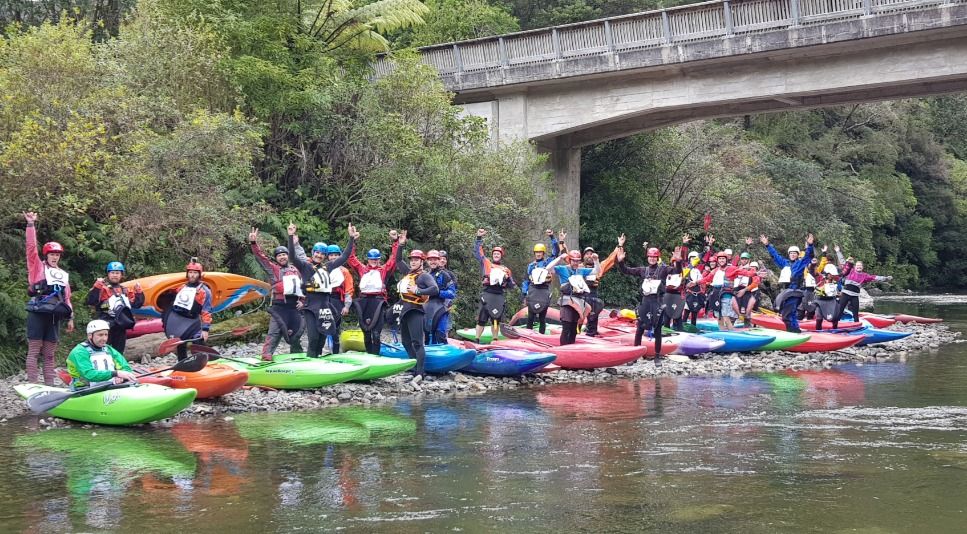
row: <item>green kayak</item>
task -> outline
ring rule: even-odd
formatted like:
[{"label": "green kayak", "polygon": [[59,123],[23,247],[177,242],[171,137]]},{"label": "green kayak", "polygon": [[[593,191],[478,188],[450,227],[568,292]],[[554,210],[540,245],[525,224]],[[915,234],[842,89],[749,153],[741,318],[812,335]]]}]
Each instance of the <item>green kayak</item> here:
[{"label": "green kayak", "polygon": [[414,359],[404,359],[392,358],[374,355],[363,352],[351,351],[322,357],[323,360],[347,364],[362,365],[368,367],[366,373],[353,379],[358,381],[367,380],[372,380],[391,376],[408,370],[416,365],[417,361]]},{"label": "green kayak", "polygon": [[[109,425],[129,425],[145,423],[168,418],[178,413],[191,404],[197,393],[195,389],[174,389],[154,384],[138,384],[133,386],[115,388],[87,395],[70,398],[47,413],[57,417],[82,422]],[[36,393],[49,390],[64,392],[69,390],[37,384],[21,384],[14,388],[21,397],[26,398]]]},{"label": "green kayak", "polygon": [[758,349],[758,351],[764,351],[785,350],[804,343],[810,339],[810,334],[805,332],[799,334],[777,330],[758,328],[753,328],[749,329],[744,329],[740,331],[758,335],[775,336],[776,340]]},{"label": "green kayak", "polygon": [[284,441],[298,445],[338,444],[353,443],[374,446],[393,446],[404,442],[416,433],[416,424],[413,419],[389,409],[356,407],[336,407],[308,412],[272,413],[251,413],[237,415],[235,422],[241,436],[247,439]]},{"label": "green kayak", "polygon": [[[476,333],[474,328],[465,328],[456,330],[456,335],[460,338],[471,341],[476,341]],[[479,341],[484,344],[490,343],[493,339],[490,327],[489,326],[484,329]],[[507,339],[502,335],[498,335],[498,339]]]},{"label": "green kayak", "polygon": [[232,358],[240,361],[219,360],[227,365],[248,371],[249,375],[248,385],[269,387],[277,389],[312,389],[344,382],[355,379],[366,373],[369,368],[364,365],[356,365],[325,360],[320,358],[308,358],[301,354],[276,356],[275,361],[265,362],[257,358]]}]

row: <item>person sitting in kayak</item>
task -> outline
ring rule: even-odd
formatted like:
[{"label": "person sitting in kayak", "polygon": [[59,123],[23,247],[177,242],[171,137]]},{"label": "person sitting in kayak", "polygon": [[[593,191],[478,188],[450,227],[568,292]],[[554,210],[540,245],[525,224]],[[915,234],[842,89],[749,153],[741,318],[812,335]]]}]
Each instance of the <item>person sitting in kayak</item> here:
[{"label": "person sitting in kayak", "polygon": [[602,277],[614,267],[619,249],[615,248],[604,261],[600,261],[597,253],[591,246],[583,248],[582,257],[583,267],[593,269],[597,265],[598,273],[593,273],[585,278],[590,291],[586,297],[587,302],[591,308],[586,320],[585,335],[593,337],[598,335],[598,322],[599,316],[604,307],[604,302],[598,295],[598,291]]},{"label": "person sitting in kayak", "polygon": [[125,288],[121,285],[126,270],[124,264],[118,261],[112,261],[106,265],[106,279],[98,278],[89,292],[85,303],[93,308],[95,318],[103,320],[110,324],[108,343],[111,347],[123,354],[126,347],[127,331],[134,327],[136,322],[132,310],[142,307],[145,301],[145,296],[141,286],[138,282],[131,288]]},{"label": "person sitting in kayak", "polygon": [[[399,248],[406,243],[406,231],[390,230],[389,235],[392,243],[389,257],[384,264],[380,265],[382,254],[378,249],[370,249],[366,255],[367,260],[366,264],[361,263],[354,253],[349,256],[348,265],[360,275],[359,288],[359,294],[354,302],[356,311],[363,334],[367,353],[379,355],[381,346],[381,335],[384,323],[384,316],[383,309],[387,301],[387,293],[386,288],[388,275],[396,269]],[[359,239],[358,231],[354,238]]]},{"label": "person sitting in kayak", "polygon": [[58,266],[64,250],[61,244],[53,241],[45,243],[39,253],[35,223],[38,217],[35,212],[23,212],[26,223],[26,260],[28,272],[28,294],[30,298],[26,306],[27,315],[26,334],[28,345],[26,360],[27,377],[29,382],[34,383],[38,381],[38,358],[43,355],[43,377],[46,385],[53,386],[55,377],[54,358],[59,339],[61,322],[67,320],[67,333],[74,331],[73,312],[68,273]]},{"label": "person sitting in kayak", "polygon": [[397,285],[400,300],[397,304],[402,344],[410,358],[417,359],[414,375],[424,376],[426,355],[424,341],[425,336],[428,332],[426,317],[434,317],[439,309],[443,308],[443,299],[434,299],[440,292],[433,276],[424,270],[425,254],[419,250],[412,250],[408,257],[408,264],[397,263],[397,272],[402,276]]},{"label": "person sitting in kayak", "polygon": [[[303,353],[301,338],[305,328],[301,310],[304,304],[305,296],[302,290],[303,282],[301,273],[289,260],[289,249],[285,246],[277,246],[273,251],[274,262],[267,257],[257,242],[258,228],[252,227],[249,237],[251,251],[270,279],[271,287],[271,304],[268,309],[270,319],[268,332],[262,347],[262,360],[271,362],[275,351],[283,337],[289,345],[291,353]],[[296,253],[303,250],[297,247]],[[292,223],[288,226],[294,230]]]},{"label": "person sitting in kayak", "polygon": [[[557,257],[548,265],[548,269],[553,269],[560,283],[561,296],[559,300],[560,312],[560,318],[562,325],[560,340],[561,346],[575,343],[579,324],[583,322],[591,311],[591,306],[586,300],[591,291],[588,282],[588,278],[596,278],[600,270],[600,266],[595,255],[595,266],[590,268],[582,266],[583,260],[582,254],[577,250],[572,250]],[[567,265],[557,265],[565,260]]]},{"label": "person sitting in kayak", "polygon": [[[550,285],[551,271],[547,266],[561,253],[558,241],[552,229],[547,229],[546,234],[551,244],[551,254],[548,258],[546,245],[538,243],[533,246],[534,261],[528,264],[526,276],[522,282],[521,289],[524,299],[524,303],[528,310],[526,328],[533,329],[534,323],[539,322],[538,331],[543,335],[546,330],[546,314],[550,305],[551,295]],[[561,235],[566,236],[562,229]]]},{"label": "person sitting in kayak", "polygon": [[426,304],[427,314],[426,319],[427,323],[426,344],[446,344],[449,327],[449,305],[456,297],[456,283],[450,272],[442,267],[440,251],[430,250],[426,255],[426,261],[430,268],[429,273],[433,278],[439,290],[438,294],[430,297],[431,302],[439,299],[439,303],[434,302]]},{"label": "person sitting in kayak", "polygon": [[107,321],[96,319],[87,324],[87,340],[76,345],[69,354],[66,363],[68,372],[71,377],[70,388],[75,390],[90,386],[94,386],[110,382],[118,384],[128,381],[135,382],[137,378],[127,361],[121,353],[108,344],[111,325]]},{"label": "person sitting in kayak", "polygon": [[338,270],[348,259],[354,247],[356,231],[352,224],[348,225],[348,244],[346,250],[334,260],[328,261],[328,246],[321,243],[313,245],[309,261],[301,260],[295,252],[297,228],[294,224],[290,224],[288,230],[288,247],[290,259],[301,273],[303,281],[303,289],[306,295],[305,303],[302,310],[309,342],[306,353],[309,358],[316,358],[320,356],[327,336],[332,336],[334,340],[338,339],[337,318],[341,316],[342,303],[333,294],[334,289],[341,287],[344,281],[343,271]]},{"label": "person sitting in kayak", "polygon": [[661,356],[662,329],[664,310],[661,305],[665,283],[670,275],[682,273],[681,251],[680,247],[676,247],[672,257],[672,264],[668,265],[659,263],[660,253],[659,249],[654,247],[648,248],[648,242],[642,243],[646,250],[647,265],[642,267],[629,267],[624,262],[626,255],[624,248],[625,237],[623,233],[618,239],[618,245],[621,250],[617,257],[619,270],[623,273],[641,279],[641,299],[637,308],[637,326],[634,339],[634,346],[640,346],[642,337],[646,331],[650,331],[654,339],[656,351],[656,361],[660,360]]},{"label": "person sitting in kayak", "polygon": [[499,246],[493,247],[490,260],[483,256],[483,239],[487,232],[483,229],[478,229],[472,251],[481,268],[483,289],[478,313],[476,329],[476,342],[479,343],[484,327],[489,323],[491,327],[493,339],[498,339],[500,321],[503,319],[505,308],[505,290],[516,287],[511,270],[502,264],[504,249]]},{"label": "person sitting in kayak", "polygon": [[783,258],[769,242],[768,237],[762,234],[759,241],[764,245],[776,264],[781,270],[779,278],[779,283],[782,290],[776,299],[775,307],[780,312],[787,331],[795,333],[801,333],[798,322],[798,309],[803,297],[804,272],[809,265],[813,256],[813,248],[814,236],[810,232],[806,239],[806,250],[804,255],[800,257],[801,252],[798,246],[790,246],[787,251],[787,258]]},{"label": "person sitting in kayak", "polygon": [[[172,304],[166,308],[162,316],[165,334],[169,338],[178,338],[182,340],[193,340],[197,343],[203,344],[207,341],[212,320],[211,312],[212,300],[212,291],[203,281],[203,267],[194,256],[186,266],[186,282],[174,290],[175,295]],[[178,361],[184,360],[188,355],[188,344],[178,344],[176,351]]]},{"label": "person sitting in kayak", "polygon": [[717,263],[716,268],[706,273],[702,282],[716,289],[719,301],[717,312],[719,327],[723,330],[731,330],[733,326],[733,320],[738,317],[737,308],[732,307],[736,280],[747,286],[750,282],[751,278],[757,276],[756,271],[750,268],[742,268],[738,266],[729,264],[729,258],[726,252],[722,251],[716,255]]},{"label": "person sitting in kayak", "polygon": [[[853,262],[851,258],[842,261],[842,275],[841,279],[842,287],[839,296],[838,306],[836,314],[837,320],[841,319],[848,307],[854,321],[859,321],[859,297],[864,284],[870,282],[883,282],[893,280],[892,276],[873,275],[864,272],[864,264],[861,260]],[[842,254],[838,247],[835,248],[838,258],[842,259]]]}]

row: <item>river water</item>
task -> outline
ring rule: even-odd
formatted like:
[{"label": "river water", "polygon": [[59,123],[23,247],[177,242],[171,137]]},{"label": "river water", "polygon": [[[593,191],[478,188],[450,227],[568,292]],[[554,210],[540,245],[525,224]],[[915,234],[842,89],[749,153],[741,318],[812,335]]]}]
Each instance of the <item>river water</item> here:
[{"label": "river water", "polygon": [[[319,412],[239,415],[232,421],[178,423],[171,428],[147,429],[74,428],[39,431],[36,417],[24,417],[0,427],[0,532],[122,531],[127,532],[278,532],[331,530],[413,532],[480,531],[641,532],[964,532],[967,528],[967,343],[909,355],[904,362],[852,365],[825,371],[650,379],[606,384],[566,384],[445,401],[407,401],[385,408],[340,407]],[[952,327],[967,332],[967,298],[947,296],[878,300],[878,309],[944,317]]]}]

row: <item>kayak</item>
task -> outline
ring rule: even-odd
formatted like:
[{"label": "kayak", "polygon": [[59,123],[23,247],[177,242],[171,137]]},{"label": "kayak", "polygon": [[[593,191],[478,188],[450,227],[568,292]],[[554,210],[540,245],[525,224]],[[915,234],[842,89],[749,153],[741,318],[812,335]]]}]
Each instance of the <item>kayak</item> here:
[{"label": "kayak", "polygon": [[391,358],[369,354],[364,352],[350,351],[323,357],[323,360],[340,363],[368,366],[366,373],[352,380],[358,381],[379,379],[404,372],[415,366],[418,362],[414,359],[408,359]]},{"label": "kayak", "polygon": [[872,344],[884,343],[904,338],[912,335],[912,332],[904,332],[880,329],[869,327],[852,332],[849,334],[862,334],[866,337],[855,346],[864,346]]},{"label": "kayak", "polygon": [[867,313],[860,313],[861,322],[865,321],[876,328],[885,328],[896,323],[896,319],[893,317]]},{"label": "kayak", "polygon": [[894,316],[896,321],[904,324],[911,323],[928,324],[939,323],[944,320],[940,318],[930,318],[912,315],[904,314],[898,314]]},{"label": "kayak", "polygon": [[126,337],[130,339],[139,337],[145,335],[163,332],[164,329],[162,320],[159,318],[153,318],[151,319],[145,319],[137,320],[134,327],[126,332]]},{"label": "kayak", "polygon": [[[649,352],[649,347],[645,346],[638,347],[613,344],[574,344],[563,346],[544,347],[522,339],[514,340],[499,340],[493,343],[498,346],[535,352],[547,352],[555,355],[554,364],[567,369],[588,369],[617,366],[634,361],[643,357]],[[652,346],[651,351],[654,354]]]},{"label": "kayak", "polygon": [[[202,279],[212,292],[211,314],[265,298],[269,293],[270,285],[263,281],[231,273],[215,272],[206,272]],[[127,281],[121,284],[125,287],[133,287],[136,283],[140,284],[145,296],[144,306],[133,310],[134,314],[141,317],[160,318],[162,313],[170,304],[169,299],[173,299],[175,289],[185,281],[185,272],[178,272],[151,276]]]},{"label": "kayak", "polygon": [[344,330],[340,335],[340,350],[348,352],[351,351],[356,351],[365,352],[366,350],[362,329],[350,329],[348,330]]},{"label": "kayak", "polygon": [[[761,327],[780,330],[785,330],[786,327],[781,318],[781,317],[761,314],[757,314],[752,317],[751,322],[756,325]],[[840,321],[837,326],[838,329],[844,329],[848,330],[861,328],[864,326],[861,322],[847,321]],[[803,320],[799,320],[799,326],[801,330],[816,331],[815,321]],[[832,328],[832,323],[828,321],[823,321],[823,329],[828,329]]]},{"label": "kayak", "polygon": [[812,332],[808,341],[786,349],[795,352],[818,352],[839,350],[853,346],[862,341],[867,337],[863,334],[839,334],[820,332]]},{"label": "kayak", "polygon": [[193,388],[197,391],[197,399],[213,398],[225,395],[238,390],[247,383],[249,376],[247,371],[238,369],[222,363],[209,363],[206,367],[197,372],[187,372],[177,371],[171,372],[169,376],[173,379],[171,387],[178,389]]},{"label": "kayak", "polygon": [[766,345],[775,341],[776,337],[772,335],[762,335],[736,331],[719,331],[717,332],[708,332],[700,335],[713,339],[725,341],[724,345],[713,351],[722,353],[729,352],[746,352],[759,350]]},{"label": "kayak", "polygon": [[[474,328],[465,328],[463,329],[458,329],[456,332],[457,337],[465,340],[472,341],[476,341],[476,332]],[[485,327],[485,328],[481,335],[480,340],[481,343],[490,343],[492,340],[492,333],[490,327]],[[507,339],[502,334],[498,334],[498,339]]]},{"label": "kayak", "polygon": [[236,416],[235,423],[240,435],[247,440],[279,440],[299,445],[340,444],[356,443],[371,446],[382,446],[397,445],[412,438],[417,429],[416,422],[411,418],[390,409],[350,407],[340,407],[306,412],[272,413],[244,413]]},{"label": "kayak", "polygon": [[495,376],[514,376],[522,374],[537,372],[555,360],[556,356],[553,353],[501,348],[491,348],[477,353],[473,361],[462,371],[477,374]]},{"label": "kayak", "polygon": [[742,329],[742,332],[759,335],[774,336],[776,340],[759,348],[758,351],[765,351],[786,350],[801,344],[809,340],[812,334],[806,332],[800,333],[789,332],[782,330],[778,330],[759,328]]},{"label": "kayak", "polygon": [[[476,350],[446,344],[425,345],[426,356],[425,365],[425,371],[429,373],[440,374],[462,369],[470,364],[476,356]],[[411,358],[400,343],[384,343],[381,348],[381,355],[391,358],[406,359]]]},{"label": "kayak", "polygon": [[725,340],[714,339],[704,336],[685,333],[676,333],[663,335],[663,346],[665,338],[677,343],[676,354],[688,356],[714,351],[722,347],[726,344]]},{"label": "kayak", "polygon": [[[137,384],[109,389],[82,396],[73,397],[47,412],[57,417],[82,422],[109,425],[131,425],[151,422],[171,417],[190,405],[197,395],[195,389],[174,389],[154,384]],[[66,392],[70,390],[37,384],[21,384],[14,388],[22,398],[44,391]]]},{"label": "kayak", "polygon": [[244,370],[249,373],[248,385],[269,387],[277,389],[312,389],[353,380],[366,373],[368,366],[332,362],[317,358],[308,358],[298,355],[278,355],[272,362],[265,362],[257,358],[237,357],[238,362],[223,359],[224,364],[234,368]]},{"label": "kayak", "polygon": [[[176,379],[168,376],[160,376],[156,375],[154,376],[143,377],[138,379],[138,383],[147,383],[159,385],[167,387],[173,387],[173,383],[177,381]],[[57,369],[56,373],[58,377],[64,385],[69,386],[72,378],[66,369]]]},{"label": "kayak", "polygon": [[[528,313],[528,308],[525,306],[516,312],[511,318],[508,324],[512,326],[523,326],[527,319]],[[559,309],[552,307],[548,307],[545,319],[548,324],[555,323],[560,324],[560,313]]]}]

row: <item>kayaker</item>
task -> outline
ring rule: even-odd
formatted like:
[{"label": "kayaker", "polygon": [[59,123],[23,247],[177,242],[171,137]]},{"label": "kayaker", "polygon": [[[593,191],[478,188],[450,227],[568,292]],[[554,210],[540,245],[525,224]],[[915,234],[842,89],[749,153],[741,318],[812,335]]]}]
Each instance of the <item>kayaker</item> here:
[{"label": "kayaker", "polygon": [[[353,278],[351,273],[346,266],[342,266],[337,269],[341,272],[343,283],[333,289],[333,295],[341,304],[341,308],[339,314],[335,315],[334,334],[331,335],[332,353],[335,354],[340,353],[341,349],[340,344],[340,338],[342,318],[348,315],[353,301],[353,295],[355,291]],[[329,261],[335,261],[343,254],[340,246],[333,244],[327,245],[327,257]]]},{"label": "kayaker", "polygon": [[[662,305],[665,311],[663,322],[663,326],[668,327],[670,326],[679,331],[683,330],[682,319],[684,309],[685,291],[685,280],[682,273],[686,267],[684,264],[679,272],[670,274],[666,276],[664,293],[662,299]],[[680,257],[689,254],[687,246],[692,238],[687,234],[682,235],[682,245],[676,250]]]},{"label": "kayaker", "polygon": [[[590,268],[582,266],[584,256],[577,250],[572,250],[557,257],[548,265],[548,269],[553,269],[560,283],[561,296],[559,302],[562,327],[560,338],[560,345],[573,344],[576,340],[578,327],[591,311],[591,305],[585,300],[591,291],[587,281],[589,277],[596,277],[599,272],[600,266],[595,256],[595,266]],[[566,265],[558,264],[566,261]]]},{"label": "kayaker", "polygon": [[426,354],[424,345],[426,317],[433,317],[443,305],[442,299],[434,299],[440,292],[433,276],[424,271],[425,254],[419,250],[412,250],[408,256],[408,265],[397,264],[397,272],[402,276],[396,287],[400,296],[400,304],[399,318],[402,344],[410,358],[418,360],[413,374],[424,376]]},{"label": "kayaker", "polygon": [[859,297],[864,284],[870,282],[884,282],[892,280],[892,276],[873,275],[864,272],[864,264],[861,260],[854,263],[848,261],[844,261],[843,275],[841,279],[842,284],[842,288],[840,292],[837,311],[836,315],[837,319],[841,319],[847,307],[852,315],[854,321],[859,321]]},{"label": "kayaker", "polygon": [[801,333],[798,322],[798,309],[803,297],[804,272],[810,263],[813,256],[813,248],[814,236],[810,232],[806,239],[806,250],[804,255],[800,257],[801,252],[798,246],[790,246],[787,251],[787,258],[782,257],[774,247],[770,244],[767,236],[761,234],[760,242],[764,245],[776,264],[780,269],[779,283],[782,290],[776,298],[775,307],[780,312],[787,331],[795,333]]},{"label": "kayaker", "polygon": [[[175,295],[172,304],[166,308],[162,316],[165,334],[169,338],[178,338],[182,340],[192,340],[196,343],[203,344],[207,341],[212,320],[211,311],[212,295],[211,290],[203,281],[203,267],[194,256],[186,266],[186,282],[174,290]],[[178,344],[176,351],[178,362],[188,357],[188,344]]]},{"label": "kayaker", "polygon": [[706,300],[706,286],[703,281],[704,275],[704,265],[701,260],[699,252],[695,251],[690,251],[688,255],[687,265],[683,269],[682,275],[685,282],[685,298],[683,316],[683,321],[689,322],[692,326],[696,326],[699,312],[705,308]]},{"label": "kayaker", "polygon": [[111,324],[104,320],[97,319],[88,323],[86,330],[87,334],[87,340],[76,345],[69,353],[66,364],[71,380],[69,385],[71,389],[75,390],[90,386],[94,386],[110,382],[117,384],[127,381],[136,382],[137,378],[129,364],[122,354],[108,343],[110,334]]},{"label": "kayaker", "polygon": [[[383,310],[387,300],[386,286],[389,273],[395,270],[397,263],[398,248],[406,243],[406,231],[390,230],[389,235],[392,242],[390,255],[385,264],[379,265],[383,254],[377,249],[371,249],[366,253],[367,263],[363,265],[353,252],[350,256],[347,264],[360,275],[359,288],[359,294],[354,302],[360,325],[363,332],[366,351],[371,354],[379,355],[381,346],[381,334],[384,322],[384,315]],[[360,233],[356,232],[353,239],[358,239]]]},{"label": "kayaker", "polygon": [[648,248],[648,242],[642,243],[646,250],[647,265],[642,267],[629,267],[624,262],[626,255],[624,248],[625,236],[623,233],[618,239],[619,252],[617,257],[618,267],[622,273],[641,279],[641,299],[637,308],[637,326],[634,339],[634,346],[640,346],[642,337],[646,331],[651,331],[655,343],[656,353],[656,362],[661,356],[662,328],[664,310],[661,305],[665,282],[669,275],[680,274],[682,270],[680,248],[676,248],[672,258],[672,265],[659,264],[660,250],[654,247]]},{"label": "kayaker", "polygon": [[593,337],[598,335],[598,324],[599,316],[604,307],[604,301],[598,297],[598,291],[602,277],[614,267],[619,249],[615,248],[604,261],[599,261],[599,256],[593,248],[589,246],[583,249],[582,255],[583,267],[593,269],[597,264],[598,268],[598,272],[587,276],[586,281],[590,291],[585,299],[591,308],[586,320],[585,335]]},{"label": "kayaker", "polygon": [[[257,242],[258,228],[252,227],[249,237],[251,251],[268,276],[271,286],[271,303],[268,309],[270,319],[268,331],[262,347],[262,360],[272,361],[274,353],[283,337],[289,345],[291,353],[303,353],[301,338],[305,330],[304,322],[301,310],[305,302],[305,296],[302,289],[303,279],[299,269],[289,261],[289,249],[285,246],[276,246],[273,251],[274,262],[267,257]],[[295,246],[295,252],[303,251],[300,246]],[[289,229],[294,232],[295,228],[290,222]]]},{"label": "kayaker", "polygon": [[483,239],[487,232],[483,229],[478,229],[472,250],[481,267],[483,290],[481,294],[476,329],[476,342],[479,343],[484,327],[489,323],[491,327],[493,339],[498,339],[499,333],[499,323],[503,319],[505,308],[505,290],[516,287],[510,268],[502,264],[504,249],[499,246],[493,246],[490,259],[483,257]]},{"label": "kayaker", "polygon": [[[440,258],[440,267],[447,272],[453,281],[453,294],[457,296],[459,289],[456,273],[448,268],[448,254],[446,250],[439,250]],[[448,312],[452,314],[453,304],[456,297],[445,299],[445,305]],[[447,318],[449,324],[449,314]]]},{"label": "kayaker", "polygon": [[427,313],[426,320],[427,324],[425,344],[446,344],[449,327],[449,303],[456,298],[456,284],[450,272],[442,267],[440,251],[430,250],[426,255],[426,260],[429,267],[429,273],[433,278],[439,290],[437,295],[431,296],[426,308]]},{"label": "kayaker", "polygon": [[[721,306],[721,286],[711,286],[706,283],[705,310],[705,317],[719,317]],[[706,243],[704,261],[706,265],[704,270],[704,274],[711,272],[718,268],[719,264],[718,253],[714,251],[713,246],[715,242],[714,235],[708,234],[705,238]],[[726,264],[728,260],[726,256]]]},{"label": "kayaker", "polygon": [[[528,311],[526,328],[533,329],[534,323],[538,322],[538,331],[543,335],[546,330],[546,314],[550,305],[551,295],[550,283],[551,279],[551,271],[548,266],[560,253],[559,241],[555,238],[553,230],[547,228],[545,232],[551,244],[551,255],[547,256],[547,246],[541,242],[533,246],[534,261],[528,264],[526,276],[522,282],[521,289]],[[566,236],[562,229],[561,235]]]},{"label": "kayaker", "polygon": [[[732,309],[738,318],[748,325],[748,319],[756,305],[756,294],[760,282],[757,266],[753,267],[751,253],[746,250],[739,255],[737,268],[750,271],[754,274],[736,274],[732,283],[733,297],[731,303]],[[753,244],[753,240],[750,236],[746,241],[747,248]]]},{"label": "kayaker", "polygon": [[733,302],[735,284],[738,277],[742,277],[739,282],[747,286],[750,282],[743,278],[756,276],[755,270],[748,268],[743,268],[729,264],[729,258],[726,252],[722,251],[716,255],[717,264],[716,268],[704,274],[703,283],[715,288],[718,301],[716,312],[720,329],[730,331],[733,327],[733,321],[738,318],[737,308],[733,308]]},{"label": "kayaker", "polygon": [[349,235],[347,248],[336,259],[328,261],[328,246],[318,243],[313,246],[309,261],[301,260],[295,252],[295,238],[298,228],[290,223],[288,245],[290,259],[301,273],[306,297],[302,311],[308,336],[307,357],[316,358],[320,356],[327,336],[332,336],[336,347],[338,319],[341,315],[342,304],[333,293],[334,289],[342,286],[344,279],[343,271],[338,270],[348,259],[354,247],[356,231],[353,225],[349,223],[347,231]]},{"label": "kayaker", "polygon": [[814,256],[811,260],[809,265],[804,272],[803,279],[803,299],[799,311],[799,318],[810,320],[814,318],[815,306],[814,302],[818,281],[824,268],[826,263],[825,254],[828,246],[824,245],[821,250],[820,257]]},{"label": "kayaker", "polygon": [[839,319],[838,298],[840,292],[839,288],[840,282],[840,272],[836,265],[827,262],[817,281],[817,286],[814,303],[816,308],[815,318],[817,331],[822,329],[824,320],[831,322],[833,330],[838,328]]},{"label": "kayaker", "polygon": [[126,347],[127,331],[134,327],[136,322],[132,310],[142,307],[145,301],[145,296],[139,282],[130,288],[126,288],[121,285],[126,269],[124,264],[118,261],[112,261],[106,265],[106,278],[98,278],[89,292],[85,303],[93,308],[93,316],[110,324],[108,343],[111,347],[123,354]]},{"label": "kayaker", "polygon": [[60,243],[51,241],[44,244],[39,254],[35,223],[39,216],[34,212],[22,212],[27,224],[25,233],[29,299],[25,307],[27,312],[26,333],[28,344],[26,359],[27,378],[29,383],[36,383],[38,379],[38,358],[43,356],[43,378],[46,385],[53,386],[55,377],[54,358],[59,339],[60,322],[67,320],[66,327],[68,334],[74,330],[73,311],[68,273],[58,266],[64,250]]}]

